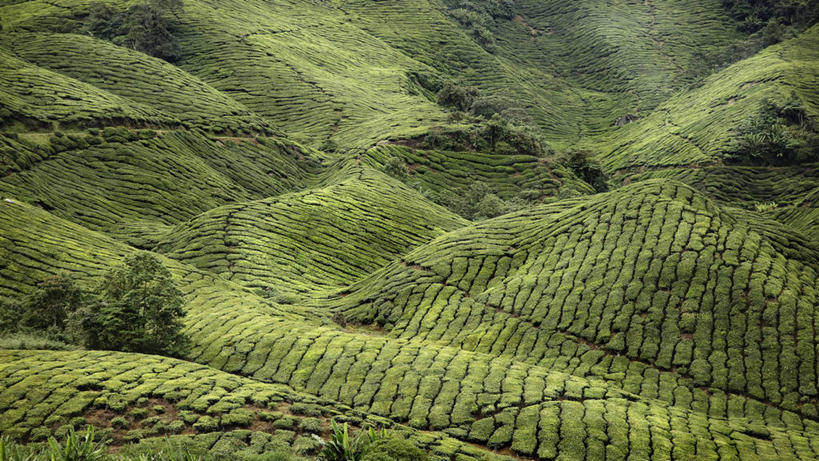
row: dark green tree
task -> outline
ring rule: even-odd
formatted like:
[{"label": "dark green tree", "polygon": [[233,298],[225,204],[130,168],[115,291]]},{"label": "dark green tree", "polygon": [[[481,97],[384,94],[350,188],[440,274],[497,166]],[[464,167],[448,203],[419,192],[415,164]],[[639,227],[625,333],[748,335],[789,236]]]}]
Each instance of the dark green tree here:
[{"label": "dark green tree", "polygon": [[128,14],[123,23],[125,34],[117,37],[114,42],[171,62],[175,61],[178,57],[179,49],[178,41],[173,34],[173,25],[168,16],[168,11],[162,9],[151,3],[134,5],[129,10]]},{"label": "dark green tree", "polygon": [[32,293],[23,299],[21,310],[20,327],[41,330],[53,330],[61,332],[65,329],[68,318],[74,312],[81,308],[86,297],[85,293],[78,287],[72,278],[64,274],[60,274],[47,279]]},{"label": "dark green tree", "polygon": [[480,94],[477,88],[470,86],[466,86],[451,82],[446,82],[438,94],[438,104],[445,107],[449,107],[456,110],[465,111],[469,110],[473,102]]},{"label": "dark green tree", "polygon": [[592,152],[585,150],[579,150],[573,149],[564,154],[561,162],[576,173],[580,178],[592,186],[598,192],[604,192],[608,190],[608,177],[602,168],[600,164],[594,157]]},{"label": "dark green tree", "polygon": [[385,162],[383,169],[384,172],[390,176],[399,180],[404,181],[407,177],[408,173],[408,169],[405,162],[401,158],[393,156]]},{"label": "dark green tree", "polygon": [[88,19],[86,20],[85,31],[93,36],[113,41],[117,45],[128,47],[165,60],[172,62],[178,58],[179,50],[178,41],[174,34],[175,22],[171,19],[172,15],[177,17],[182,10],[183,4],[182,0],[151,0],[148,2],[137,4],[124,11],[118,11],[106,5],[96,2],[90,4]]},{"label": "dark green tree", "polygon": [[154,255],[143,251],[126,259],[123,265],[116,267],[107,273],[98,290],[99,300],[82,313],[80,323],[85,336],[85,345],[90,348],[173,355],[177,355],[183,352],[186,341],[182,332],[183,298],[170,273]]}]

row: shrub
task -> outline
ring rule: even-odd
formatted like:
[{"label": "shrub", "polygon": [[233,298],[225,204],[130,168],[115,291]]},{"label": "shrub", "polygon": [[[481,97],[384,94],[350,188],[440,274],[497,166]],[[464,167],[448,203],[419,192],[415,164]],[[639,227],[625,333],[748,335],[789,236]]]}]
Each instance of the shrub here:
[{"label": "shrub", "polygon": [[175,17],[182,8],[182,0],[151,0],[151,1],[131,6],[128,10],[118,12],[112,8],[98,3],[92,3],[85,29],[89,33],[97,37],[113,41],[117,45],[125,46],[165,60],[171,62],[175,61],[178,57],[179,49],[178,42],[174,34],[174,24],[169,17],[172,13]]},{"label": "shrub", "polygon": [[23,309],[19,302],[3,298],[0,298],[0,332],[11,332],[19,330],[20,320],[23,313]]},{"label": "shrub", "polygon": [[740,29],[750,33],[758,30],[771,20],[778,20],[785,24],[794,26],[799,29],[803,29],[815,23],[819,17],[819,3],[815,0],[723,0],[722,2],[732,16],[740,22]]},{"label": "shrub", "polygon": [[18,332],[0,337],[0,349],[40,350],[75,350],[79,347],[53,338],[48,334],[40,332]]},{"label": "shrub", "polygon": [[786,39],[790,35],[788,30],[784,25],[783,26],[777,18],[771,18],[762,30],[762,42],[763,46],[769,46],[780,42]]},{"label": "shrub", "polygon": [[119,416],[115,417],[111,420],[111,426],[116,429],[126,429],[129,427],[129,423],[127,419],[123,417]]},{"label": "shrub", "polygon": [[593,154],[589,151],[572,149],[563,154],[559,161],[570,169],[582,179],[589,184],[598,192],[604,192],[608,190],[608,185],[607,183],[608,177],[597,160],[593,158]]},{"label": "shrub", "polygon": [[303,418],[299,424],[300,429],[305,432],[320,434],[323,430],[323,423],[321,419],[312,417],[306,417],[308,418]]},{"label": "shrub", "polygon": [[469,110],[475,115],[488,118],[497,113],[498,114],[513,107],[514,105],[513,101],[503,96],[480,96],[473,100]]},{"label": "shrub", "polygon": [[492,33],[489,29],[489,25],[498,19],[511,19],[514,15],[512,0],[508,0],[485,2],[477,2],[465,0],[456,3],[449,11],[450,15],[472,36],[475,41],[489,51],[492,52],[495,46],[495,39]]},{"label": "shrub", "polygon": [[778,109],[767,100],[759,112],[742,120],[737,130],[737,137],[730,160],[746,163],[766,165],[788,163],[793,160],[796,144],[784,124],[779,118]]},{"label": "shrub", "polygon": [[406,164],[401,158],[393,156],[384,164],[383,171],[388,175],[394,178],[402,181],[405,180],[408,174],[408,170]]},{"label": "shrub", "polygon": [[181,333],[182,326],[181,319],[184,315],[182,294],[173,280],[170,273],[155,256],[145,251],[126,259],[124,264],[109,271],[98,289],[99,297],[97,302],[77,313],[86,346],[92,348],[159,354],[177,355],[182,353],[187,339]]},{"label": "shrub", "polygon": [[775,202],[764,202],[760,203],[756,203],[754,206],[756,211],[762,213],[776,209],[779,205]]},{"label": "shrub", "polygon": [[331,430],[330,439],[325,442],[321,441],[322,448],[317,458],[320,461],[357,461],[362,460],[368,449],[373,443],[387,438],[389,435],[386,430],[377,431],[371,428],[367,430],[361,429],[354,438],[350,433],[348,424],[338,425],[334,419],[331,423]]},{"label": "shrub", "polygon": [[40,330],[54,329],[61,332],[65,329],[68,317],[83,305],[86,295],[76,284],[72,278],[64,274],[60,274],[44,280],[40,287],[24,299],[22,306],[22,314],[19,322],[23,327]]},{"label": "shrub", "polygon": [[449,208],[456,213],[469,220],[479,220],[498,216],[515,211],[528,204],[526,200],[519,198],[514,198],[508,201],[504,200],[497,196],[487,184],[479,181],[477,181],[469,186],[455,191],[451,196],[445,197],[438,202],[443,205]]},{"label": "shrub", "polygon": [[5,434],[0,437],[0,460],[5,461],[33,461],[38,458],[31,447],[24,446],[17,443]]},{"label": "shrub", "polygon": [[485,195],[483,199],[478,203],[477,207],[479,216],[483,216],[489,218],[495,217],[504,214],[507,207],[507,204],[495,194],[491,193]]},{"label": "shrub", "polygon": [[54,437],[49,438],[47,447],[44,448],[42,455],[43,458],[55,461],[93,461],[103,459],[106,455],[106,443],[102,442],[95,442],[95,438],[93,426],[88,426],[84,435],[78,435],[71,427],[66,437],[62,442],[58,442]]},{"label": "shrub", "polygon": [[449,107],[456,110],[465,111],[469,110],[474,100],[479,96],[479,92],[477,88],[448,81],[438,93],[438,104],[445,107]]}]

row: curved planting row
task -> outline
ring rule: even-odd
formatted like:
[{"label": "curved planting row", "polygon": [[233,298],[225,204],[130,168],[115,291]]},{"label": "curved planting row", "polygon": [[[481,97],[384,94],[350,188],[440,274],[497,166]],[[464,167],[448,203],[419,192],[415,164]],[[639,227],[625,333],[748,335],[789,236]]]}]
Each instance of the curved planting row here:
[{"label": "curved planting row", "polygon": [[363,277],[416,246],[425,243],[443,233],[465,225],[466,221],[456,215],[423,199],[421,195],[401,184],[369,169],[356,168],[349,176],[319,188],[213,209],[174,229],[157,245],[157,251],[183,262],[205,269],[246,286],[264,289],[266,294],[299,293],[343,287]]},{"label": "curved planting row", "polygon": [[[286,386],[262,383],[221,372],[205,366],[163,357],[113,352],[0,351],[0,431],[19,440],[40,441],[53,434],[65,434],[69,429],[92,425],[101,429],[99,437],[111,436],[116,448],[128,442],[150,442],[150,438],[178,434],[214,452],[234,455],[236,451],[259,453],[275,449],[289,448],[302,454],[314,454],[320,446],[312,435],[328,438],[331,419],[350,423],[355,427],[371,426],[393,427],[390,420],[356,411],[345,405],[300,393]],[[402,435],[415,441],[440,459],[496,459],[491,453],[457,441],[440,432],[422,432],[395,427]]]},{"label": "curved planting row", "polygon": [[769,222],[747,222],[720,211],[702,195],[679,183],[645,182],[592,198],[555,214],[549,207],[511,215],[451,233],[414,251],[350,289],[348,294],[329,303],[352,319],[387,326],[395,337],[441,342],[467,349],[585,373],[600,365],[604,374],[624,372],[623,356],[697,385],[749,396],[817,419],[817,331],[815,321],[819,283],[819,248],[805,238],[782,239],[784,229]]}]

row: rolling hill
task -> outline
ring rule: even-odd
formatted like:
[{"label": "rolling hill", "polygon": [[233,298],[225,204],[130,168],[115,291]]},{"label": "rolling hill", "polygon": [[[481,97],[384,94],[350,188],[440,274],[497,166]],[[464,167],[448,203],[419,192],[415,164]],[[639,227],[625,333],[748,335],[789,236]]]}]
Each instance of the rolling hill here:
[{"label": "rolling hill", "polygon": [[[717,68],[706,68],[703,59],[760,42],[764,30],[751,35],[718,1],[388,0],[186,0],[166,17],[180,53],[167,62],[118,37],[109,40],[89,27],[102,6],[77,0],[0,0],[0,310],[26,299],[54,275],[63,274],[90,290],[127,257],[146,251],[166,266],[184,298],[183,331],[190,342],[179,358],[92,349],[49,341],[49,332],[0,331],[0,433],[20,443],[39,443],[92,424],[118,453],[159,450],[163,436],[203,451],[215,459],[254,459],[274,451],[314,457],[331,434],[330,421],[348,422],[355,430],[383,426],[440,460],[811,460],[819,458],[819,140],[819,25],[789,28],[779,41]],[[750,124],[788,138],[771,157],[743,157]],[[141,1],[105,0],[105,6],[124,14]],[[447,90],[470,103],[455,107],[442,96]]]}]

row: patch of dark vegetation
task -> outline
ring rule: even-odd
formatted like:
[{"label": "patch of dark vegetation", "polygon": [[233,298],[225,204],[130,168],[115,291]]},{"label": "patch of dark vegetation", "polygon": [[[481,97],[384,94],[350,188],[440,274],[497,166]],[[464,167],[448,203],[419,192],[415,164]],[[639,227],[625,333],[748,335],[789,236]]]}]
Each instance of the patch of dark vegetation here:
[{"label": "patch of dark vegetation", "polygon": [[514,16],[514,2],[510,0],[461,0],[447,2],[449,15],[457,21],[477,43],[489,52],[494,52],[496,48],[496,39],[490,28],[496,20],[511,20]]},{"label": "patch of dark vegetation", "polygon": [[594,158],[594,154],[590,151],[573,149],[565,152],[557,157],[557,163],[563,164],[571,170],[581,179],[592,186],[598,192],[605,192],[609,190],[608,180],[609,178],[598,161]]},{"label": "patch of dark vegetation", "polygon": [[543,157],[552,152],[548,144],[544,141],[535,127],[527,125],[520,125],[496,113],[488,119],[473,120],[474,123],[468,126],[458,126],[435,129],[425,136],[418,147],[428,149],[432,149],[456,151],[478,151],[496,154],[519,155],[529,155],[537,157]]},{"label": "patch of dark vegetation", "polygon": [[180,51],[178,41],[175,35],[177,25],[174,19],[183,8],[183,0],[152,0],[134,5],[123,11],[119,11],[105,4],[96,2],[91,5],[85,31],[96,37],[109,40],[118,45],[127,47],[172,62],[178,59]]},{"label": "patch of dark vegetation", "polygon": [[817,22],[819,18],[819,1],[815,0],[722,0],[722,4],[733,18],[740,22],[739,29],[751,33],[766,29],[773,24],[777,24],[802,30]]},{"label": "patch of dark vegetation", "polygon": [[736,132],[736,136],[731,149],[726,155],[726,162],[746,165],[779,166],[801,164],[819,161],[819,134],[817,134],[814,122],[807,114],[805,109],[794,94],[791,98],[781,103],[766,99],[757,113],[749,116],[742,120]]},{"label": "patch of dark vegetation", "polygon": [[738,21],[738,30],[747,34],[745,39],[728,45],[715,51],[706,51],[698,50],[693,53],[691,63],[687,68],[688,77],[701,78],[726,67],[736,62],[753,56],[764,48],[794,37],[814,24],[819,20],[819,1],[815,0],[723,0],[722,4],[733,18]]},{"label": "patch of dark vegetation", "polygon": [[62,349],[64,344],[77,344],[88,348],[180,356],[187,346],[187,338],[181,333],[182,327],[181,319],[184,315],[182,294],[168,271],[156,257],[144,251],[126,259],[125,263],[110,270],[92,293],[80,287],[73,278],[63,274],[59,274],[45,280],[38,289],[18,302],[0,302],[0,332],[44,338],[35,345],[54,343],[56,349]]}]

